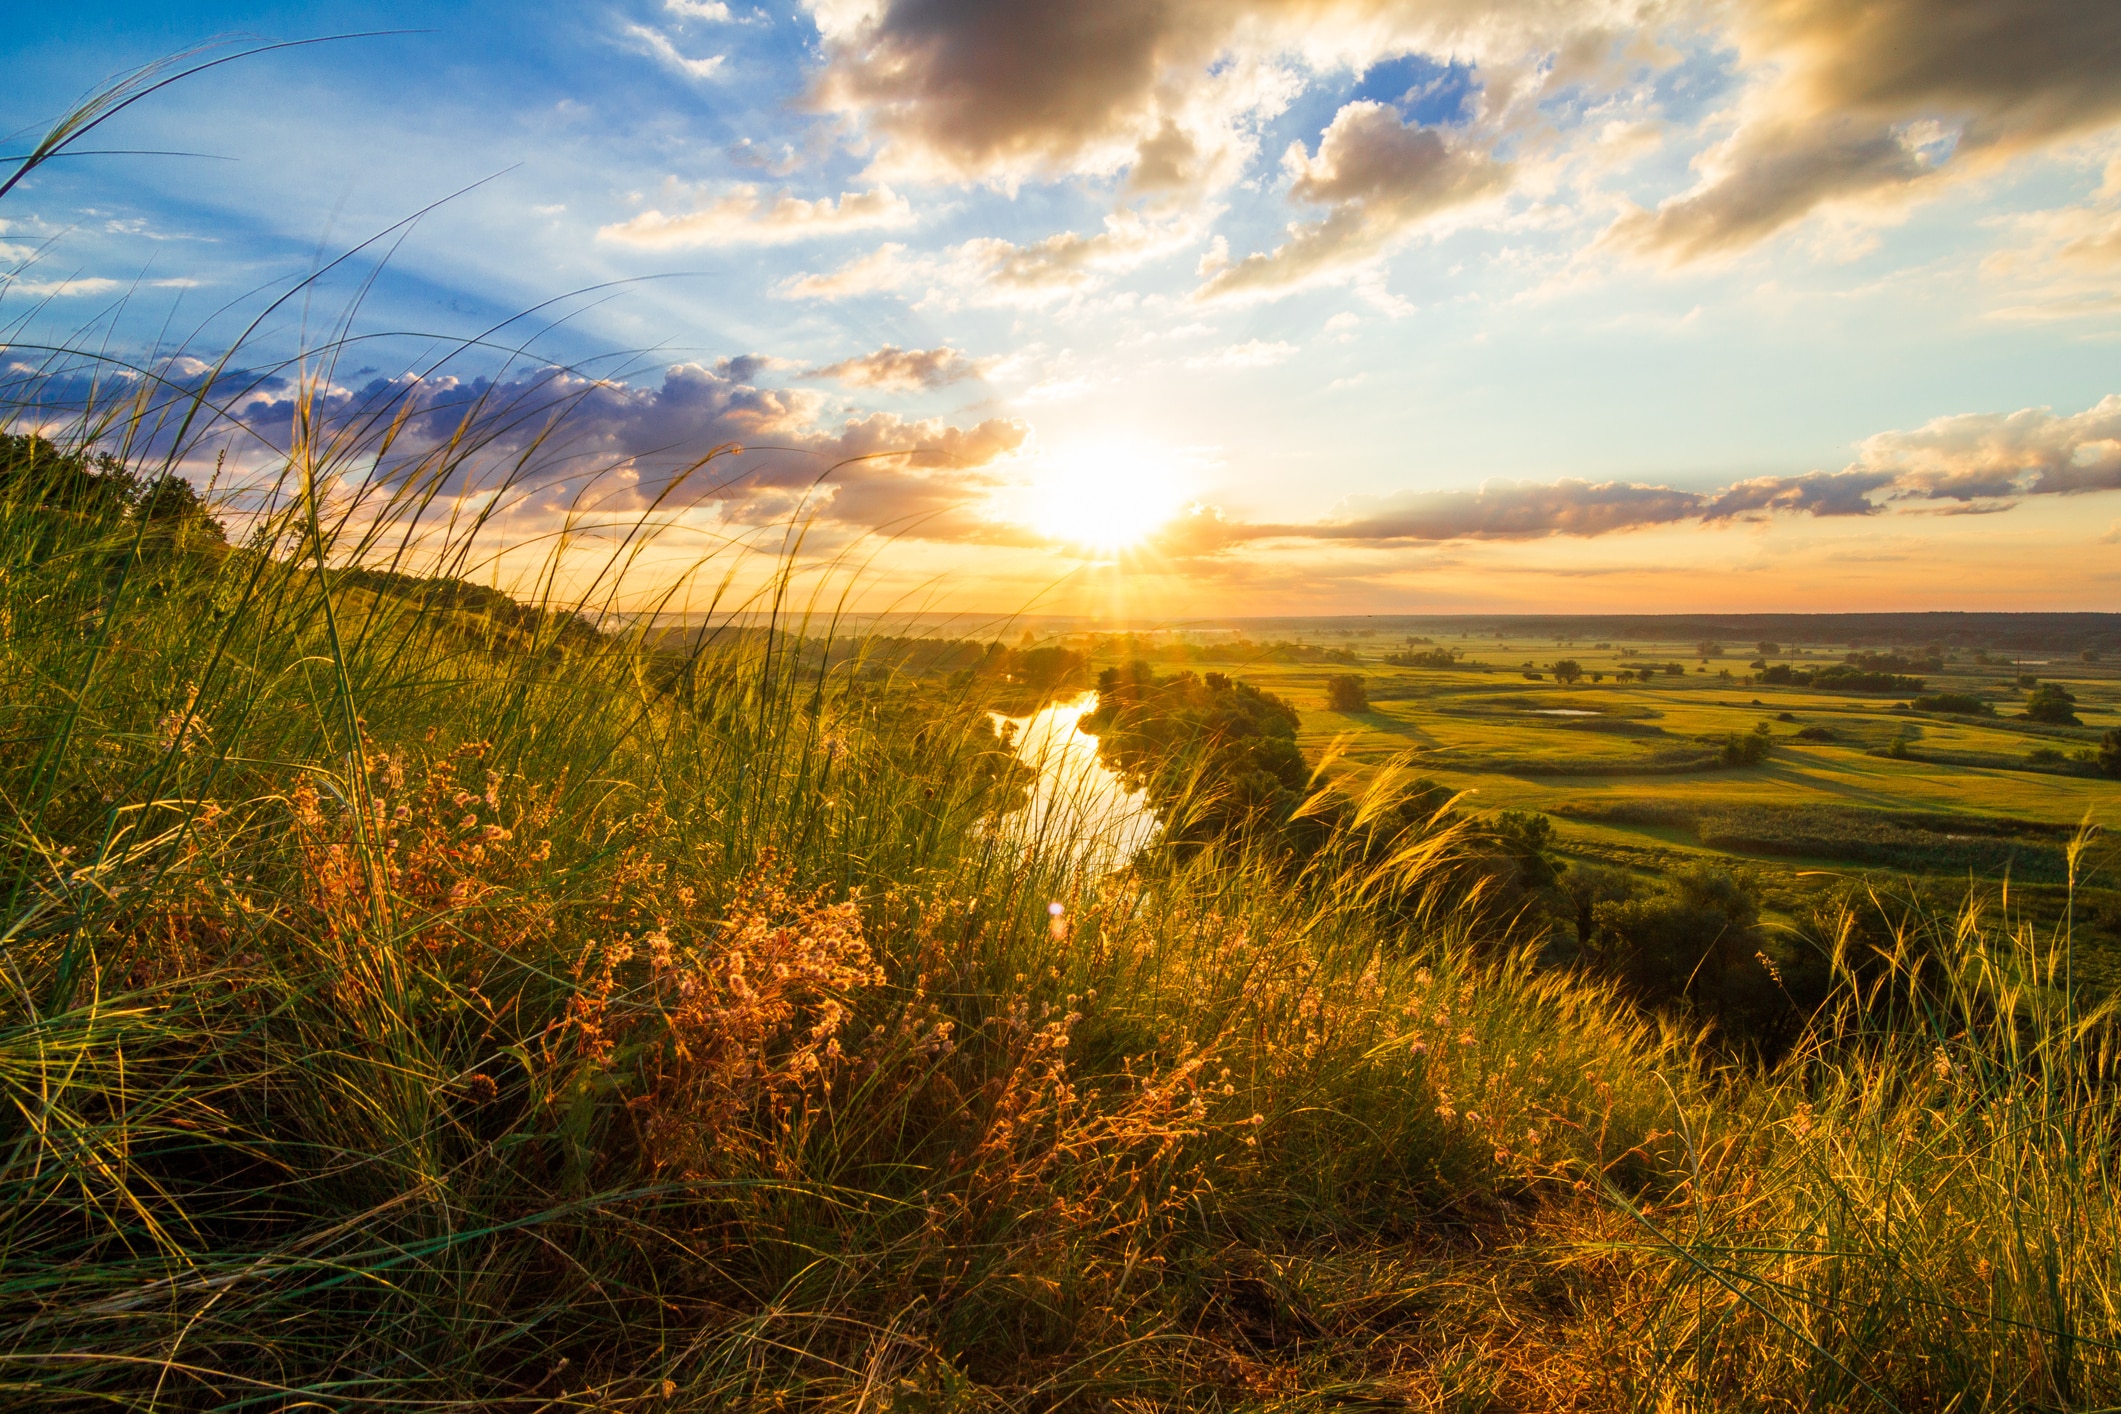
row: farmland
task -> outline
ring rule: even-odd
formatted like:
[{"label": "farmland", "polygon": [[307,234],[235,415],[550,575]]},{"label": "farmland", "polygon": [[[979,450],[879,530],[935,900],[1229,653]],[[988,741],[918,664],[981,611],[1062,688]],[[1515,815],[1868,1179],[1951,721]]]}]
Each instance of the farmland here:
[{"label": "farmland", "polygon": [[[1360,777],[1392,762],[1460,793],[1472,810],[1536,810],[1551,817],[1562,856],[1656,872],[1708,857],[1747,876],[1785,917],[1841,878],[1882,874],[2011,884],[2024,904],[2046,917],[2060,910],[2067,844],[2085,819],[2110,825],[2121,810],[2121,785],[2092,764],[2104,732],[2121,724],[2121,663],[2106,653],[1904,649],[1872,656],[1919,667],[1920,691],[1866,692],[1766,681],[1780,664],[1798,679],[1867,652],[1843,641],[1764,646],[1494,633],[1358,633],[1295,621],[1275,640],[1202,641],[1166,652],[1235,674],[1296,706],[1305,755]],[[2103,870],[2084,894],[2083,923],[2121,958],[2121,907]],[[2026,705],[2042,683],[2060,684],[2073,698],[2078,726],[2024,720]],[[1328,679],[1349,673],[1361,679],[1367,704],[1352,711],[1328,706]],[[1067,640],[1104,661],[1143,644],[1080,634]],[[1728,742],[1764,735],[1766,754],[1753,764],[1725,762]],[[1581,676],[1559,682],[1555,664],[1569,661]],[[1964,711],[1924,710],[1936,698]]]}]

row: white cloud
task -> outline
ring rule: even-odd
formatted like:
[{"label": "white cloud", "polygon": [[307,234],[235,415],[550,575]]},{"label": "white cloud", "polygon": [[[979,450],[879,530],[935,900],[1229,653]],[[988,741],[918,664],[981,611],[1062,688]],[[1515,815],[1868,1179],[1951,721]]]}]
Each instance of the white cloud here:
[{"label": "white cloud", "polygon": [[704,80],[714,77],[724,65],[727,56],[718,54],[701,59],[692,58],[681,53],[671,39],[660,31],[644,25],[626,24],[623,33],[639,42],[648,53],[676,71],[696,80]]},{"label": "white cloud", "polygon": [[87,277],[42,282],[10,281],[0,286],[11,292],[36,298],[59,298],[100,295],[120,289],[120,281],[101,277]]},{"label": "white cloud", "polygon": [[728,6],[720,0],[664,0],[664,7],[667,12],[682,19],[719,23],[729,22],[732,17]]},{"label": "white cloud", "polygon": [[904,227],[916,219],[909,202],[886,187],[806,201],[785,191],[768,200],[755,185],[738,187],[692,211],[668,215],[652,208],[628,220],[599,228],[598,239],[651,248],[785,243],[851,232]]}]

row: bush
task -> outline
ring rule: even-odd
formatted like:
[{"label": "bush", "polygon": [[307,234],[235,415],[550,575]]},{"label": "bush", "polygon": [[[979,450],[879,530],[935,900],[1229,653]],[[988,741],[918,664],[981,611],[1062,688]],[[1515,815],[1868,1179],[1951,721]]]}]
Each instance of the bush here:
[{"label": "bush", "polygon": [[1756,765],[1767,758],[1771,749],[1771,737],[1766,723],[1762,722],[1751,732],[1743,733],[1733,732],[1727,737],[1720,754],[1720,764],[1729,767]]},{"label": "bush", "polygon": [[1749,969],[1757,971],[1759,900],[1727,872],[1699,865],[1676,873],[1651,890],[1625,899],[1593,903],[1591,911],[1593,926],[1590,952],[1603,972],[1619,981],[1636,997],[1656,1005],[1696,997],[1719,998]]},{"label": "bush", "polygon": [[1993,716],[1993,708],[1987,701],[1968,694],[1940,693],[1932,695],[1915,697],[1911,705],[1917,710],[1950,714]]},{"label": "bush", "polygon": [[2095,763],[2103,775],[2121,780],[2121,728],[2110,728],[2105,732],[2097,752]]},{"label": "bush", "polygon": [[1384,654],[1382,660],[1386,665],[1441,670],[1453,668],[1458,665],[1458,655],[1453,651],[1442,647],[1422,651]]},{"label": "bush", "polygon": [[1327,704],[1330,710],[1353,713],[1367,711],[1369,706],[1364,679],[1357,674],[1332,674],[1325,679]]},{"label": "bush", "polygon": [[2074,711],[2076,697],[2060,684],[2049,682],[2037,686],[2027,699],[2024,715],[2027,720],[2054,725],[2081,725]]}]

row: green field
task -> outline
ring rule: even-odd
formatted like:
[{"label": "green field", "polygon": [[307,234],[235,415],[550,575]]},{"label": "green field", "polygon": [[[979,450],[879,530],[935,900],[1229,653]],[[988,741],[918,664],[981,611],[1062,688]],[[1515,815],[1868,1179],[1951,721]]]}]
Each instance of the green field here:
[{"label": "green field", "polygon": [[[1295,627],[1288,641],[1331,652],[1344,661],[1292,663],[1288,652],[1197,643],[1202,669],[1228,671],[1287,699],[1302,713],[1301,744],[1314,761],[1337,753],[1340,770],[1361,774],[1393,761],[1466,795],[1467,808],[1537,810],[1551,816],[1562,854],[1649,871],[1712,855],[1749,875],[1776,911],[1788,914],[1840,878],[1876,872],[2011,884],[2043,916],[2061,908],[2067,844],[2085,820],[2108,826],[2121,814],[2121,781],[2102,776],[2090,760],[2106,730],[2121,725],[2121,665],[2056,653],[2038,659],[1955,651],[1921,674],[1924,695],[1957,694],[1982,699],[1993,716],[1915,710],[1909,693],[1854,693],[1765,683],[1752,662],[1789,663],[1801,671],[1841,663],[1852,647],[1824,642],[1762,658],[1748,645],[1704,658],[1697,645],[1645,640],[1570,641],[1440,636],[1431,641]],[[2079,727],[2024,721],[2025,676],[2060,683],[2075,697]],[[2082,894],[2086,921],[2121,960],[2121,907],[2104,870]],[[1327,678],[1349,672],[1364,679],[1368,710],[1338,711],[1327,706]],[[1766,727],[1768,756],[1756,765],[1723,765],[1723,744]],[[1448,670],[1391,665],[1386,654],[1455,649],[1462,663]],[[1551,664],[1573,659],[1583,674],[1572,686],[1556,681]],[[1088,637],[1070,640],[1108,661],[1116,644]],[[1659,669],[1650,682],[1634,680],[1644,666]]]}]

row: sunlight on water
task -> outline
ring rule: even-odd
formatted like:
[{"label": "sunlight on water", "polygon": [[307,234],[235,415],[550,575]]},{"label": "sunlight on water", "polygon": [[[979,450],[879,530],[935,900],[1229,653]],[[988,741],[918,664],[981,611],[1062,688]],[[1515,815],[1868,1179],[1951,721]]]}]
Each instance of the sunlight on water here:
[{"label": "sunlight on water", "polygon": [[1071,702],[1050,704],[1027,717],[995,717],[998,729],[1013,728],[1012,746],[1018,759],[1038,773],[1027,806],[1007,819],[1009,837],[1024,843],[1045,840],[1061,842],[1078,863],[1098,873],[1121,867],[1154,836],[1158,824],[1142,791],[1131,791],[1099,760],[1096,738],[1078,730],[1079,720],[1097,706],[1097,694],[1087,693]]}]

